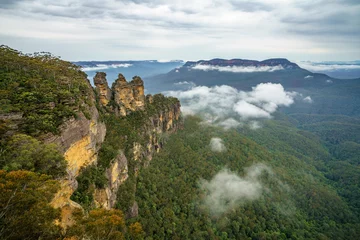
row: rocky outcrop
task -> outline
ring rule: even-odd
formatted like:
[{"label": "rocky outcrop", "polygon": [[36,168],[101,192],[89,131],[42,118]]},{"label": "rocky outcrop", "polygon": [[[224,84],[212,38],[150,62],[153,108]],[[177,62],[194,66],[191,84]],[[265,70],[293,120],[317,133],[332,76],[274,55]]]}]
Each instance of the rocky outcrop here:
[{"label": "rocky outcrop", "polygon": [[142,79],[136,75],[129,83],[122,74],[119,74],[118,77],[113,84],[111,90],[108,86],[106,78],[106,73],[102,72],[97,72],[94,78],[94,85],[96,86],[96,90],[99,96],[100,101],[103,106],[107,106],[110,100],[114,100],[117,106],[111,106],[114,112],[121,116],[126,116],[132,112],[140,110],[144,110],[145,106],[144,84]]},{"label": "rocky outcrop", "polygon": [[99,99],[101,104],[104,106],[106,106],[109,102],[111,99],[112,94],[107,82],[106,77],[106,73],[102,72],[97,72],[94,78],[94,84],[96,87],[97,94],[99,95]]},{"label": "rocky outcrop", "polygon": [[139,76],[135,76],[132,81],[128,83],[123,75],[119,74],[117,80],[113,83],[112,90],[113,94],[115,103],[119,106],[119,112],[121,116],[125,116],[134,111],[140,110],[144,110],[145,106],[145,102],[144,87],[143,81]]},{"label": "rocky outcrop", "polygon": [[138,216],[139,209],[138,204],[135,200],[132,206],[131,206],[126,214],[126,218],[133,218]]},{"label": "rocky outcrop", "polygon": [[96,207],[103,207],[107,209],[110,209],[114,207],[117,199],[117,192],[121,184],[127,180],[128,176],[128,163],[127,159],[122,151],[120,151],[116,158],[112,162],[110,166],[106,171],[106,176],[108,180],[108,183],[105,189],[96,189],[94,195],[94,199]]}]

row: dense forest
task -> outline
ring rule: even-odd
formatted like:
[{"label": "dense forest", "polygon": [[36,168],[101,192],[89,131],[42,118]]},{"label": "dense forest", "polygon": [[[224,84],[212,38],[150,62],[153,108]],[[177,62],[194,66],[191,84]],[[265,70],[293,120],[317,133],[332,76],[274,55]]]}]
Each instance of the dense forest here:
[{"label": "dense forest", "polygon": [[[244,129],[224,131],[218,128],[200,125],[201,120],[195,117],[186,118],[184,130],[170,137],[169,142],[165,148],[141,174],[139,178],[137,199],[141,210],[139,220],[150,239],[319,239],[354,239],[359,236],[358,185],[360,173],[358,166],[359,162],[353,164],[336,160],[324,146],[320,138],[311,133],[300,130],[283,116],[283,120],[268,120],[262,129],[256,130]],[[249,169],[260,165],[265,167],[257,178],[263,189],[262,194],[255,199],[248,199],[244,196],[237,196],[223,190],[219,203],[222,211],[215,210],[220,206],[207,204],[207,198],[213,197],[211,190],[204,188],[204,181],[211,183],[225,167],[236,178],[225,183],[219,182],[221,187],[226,188],[228,184],[234,183],[241,187],[241,180],[249,180]],[[227,150],[221,152],[213,152],[209,146],[212,137],[221,137]]]}]

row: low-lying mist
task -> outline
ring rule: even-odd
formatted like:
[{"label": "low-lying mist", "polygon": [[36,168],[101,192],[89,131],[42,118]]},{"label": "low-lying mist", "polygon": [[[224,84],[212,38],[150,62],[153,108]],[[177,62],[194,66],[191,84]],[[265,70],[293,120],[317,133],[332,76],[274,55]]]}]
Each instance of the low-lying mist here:
[{"label": "low-lying mist", "polygon": [[265,172],[272,173],[271,169],[267,166],[263,164],[255,164],[245,170],[245,174],[241,176],[225,168],[220,171],[210,180],[202,180],[200,183],[200,187],[206,194],[203,200],[203,204],[210,213],[214,215],[220,215],[232,209],[240,204],[255,200],[261,196],[265,189],[260,180],[261,174]]},{"label": "low-lying mist", "polygon": [[[245,123],[252,129],[258,129],[261,125],[257,121],[261,119],[267,119],[272,118],[272,114],[277,111],[279,107],[288,107],[294,103],[294,99],[302,95],[298,93],[286,91],[281,84],[267,83],[262,83],[252,88],[252,91],[240,91],[232,87],[225,85],[211,87],[203,86],[195,86],[190,89],[182,91],[169,91],[164,94],[176,97],[181,100],[182,108],[182,112],[186,115],[190,115],[197,114],[201,115],[206,123],[212,124],[223,127],[225,129],[241,126]],[[311,103],[309,96],[303,102]]]}]

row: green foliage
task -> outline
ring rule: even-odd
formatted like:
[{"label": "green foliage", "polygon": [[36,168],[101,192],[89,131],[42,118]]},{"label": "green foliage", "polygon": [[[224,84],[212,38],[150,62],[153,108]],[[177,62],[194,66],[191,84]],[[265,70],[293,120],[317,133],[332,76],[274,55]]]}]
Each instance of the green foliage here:
[{"label": "green foliage", "polygon": [[[217,128],[201,126],[196,118],[188,117],[185,122],[184,130],[172,135],[162,151],[154,157],[149,167],[141,171],[138,178],[136,196],[140,211],[137,219],[142,225],[148,239],[311,239],[354,239],[359,233],[358,215],[352,212],[350,207],[329,184],[329,180],[314,166],[326,166],[322,161],[329,159],[329,155],[319,140],[313,134],[297,130],[290,124],[268,122],[264,128],[251,133],[244,129],[241,134],[235,130],[223,131]],[[226,167],[241,176],[244,174],[245,168],[259,162],[264,163],[271,168],[272,175],[260,179],[265,190],[260,198],[237,205],[222,215],[214,216],[203,205],[204,194],[199,187],[200,179],[210,180],[221,168]],[[215,136],[223,138],[227,151],[218,153],[212,152],[209,146],[210,139]]]},{"label": "green foliage", "polygon": [[53,209],[49,204],[58,189],[58,182],[52,179],[48,176],[26,171],[15,171],[7,172],[0,169],[0,239],[16,240],[19,239],[58,239],[61,235],[60,228],[54,224],[54,220],[58,218],[60,214],[58,210]]},{"label": "green foliage", "polygon": [[64,158],[61,153],[57,150],[57,146],[54,144],[44,144],[32,137],[24,134],[17,134],[12,136],[5,146],[2,151],[1,157],[0,168],[4,169],[8,171],[21,170],[27,170],[37,172],[44,174],[51,175],[54,177],[59,177],[65,175],[66,166],[66,162]]},{"label": "green foliage", "polygon": [[95,240],[99,239],[108,240],[118,240],[125,239],[125,224],[124,217],[123,213],[119,210],[111,209],[113,210],[96,209],[89,212],[88,216],[84,216],[81,214],[78,215],[77,223],[73,226],[67,231],[67,239],[84,239]]},{"label": "green foliage", "polygon": [[0,114],[19,112],[22,116],[19,130],[32,136],[36,136],[46,132],[58,133],[58,126],[66,119],[76,115],[80,105],[88,100],[90,87],[86,79],[86,74],[80,71],[79,67],[69,62],[63,61],[56,57],[48,53],[36,53],[31,55],[22,53],[6,46],[0,46],[0,95],[1,103]]},{"label": "green foliage", "polygon": [[117,202],[115,207],[123,211],[128,211],[128,210],[133,204],[135,200],[136,182],[136,181],[135,177],[129,177],[119,188],[117,194]]},{"label": "green foliage", "polygon": [[327,148],[331,158],[326,158],[322,170],[327,178],[332,181],[329,183],[336,188],[340,196],[344,197],[354,212],[360,217],[360,205],[358,200],[360,196],[360,189],[358,185],[360,178],[360,136],[360,119],[357,117],[352,117],[340,115],[320,115],[298,114],[291,114],[290,116],[298,121],[297,127],[309,131],[315,134],[321,139],[321,143]]},{"label": "green foliage", "polygon": [[71,200],[75,201],[81,204],[87,210],[91,209],[93,206],[93,195],[95,187],[100,188],[104,188],[106,183],[107,183],[107,180],[104,174],[104,170],[100,167],[99,167],[92,165],[90,166],[82,169],[80,172],[79,176],[77,177],[78,187],[71,197]]}]

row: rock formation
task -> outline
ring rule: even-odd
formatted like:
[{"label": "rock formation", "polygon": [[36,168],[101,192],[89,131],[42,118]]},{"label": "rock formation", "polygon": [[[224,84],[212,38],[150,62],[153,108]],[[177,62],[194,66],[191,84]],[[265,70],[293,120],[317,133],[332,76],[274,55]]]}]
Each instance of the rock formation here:
[{"label": "rock formation", "polygon": [[[102,189],[93,187],[93,207],[113,208],[117,201],[117,195],[119,188],[129,177],[129,170],[132,176],[136,177],[140,168],[148,165],[152,159],[154,153],[158,152],[164,143],[160,136],[165,133],[172,132],[181,127],[180,114],[180,104],[178,100],[168,102],[163,95],[144,95],[144,85],[141,77],[135,77],[128,83],[121,73],[110,90],[108,86],[105,73],[97,73],[94,78],[94,82],[101,105],[108,114],[116,114],[125,117],[137,111],[143,112],[142,126],[137,126],[140,142],[133,141],[126,157],[122,148],[103,173],[108,181]],[[100,118],[100,114],[96,107],[96,97],[92,90],[88,98],[90,104],[84,106],[85,110],[91,114],[87,117],[80,110],[76,118],[70,118],[61,125],[59,135],[47,134],[41,137],[45,143],[56,143],[63,154],[68,164],[66,177],[60,180],[60,189],[52,201],[52,206],[61,209],[61,218],[58,222],[64,229],[73,224],[72,212],[76,209],[82,209],[81,205],[69,199],[79,186],[76,180],[82,169],[92,165],[97,165],[99,149],[104,141],[107,128]],[[138,213],[137,203],[132,201],[126,216],[135,217]],[[135,186],[132,194],[135,194],[136,186]],[[87,81],[90,90],[91,84]],[[130,161],[133,166],[130,170]],[[109,106],[110,101],[115,102]],[[121,121],[122,117],[117,119]]]},{"label": "rock formation", "polygon": [[108,180],[108,183],[105,189],[96,189],[94,193],[94,199],[96,207],[103,207],[107,209],[110,209],[114,207],[116,202],[117,197],[116,195],[120,185],[127,180],[128,176],[128,161],[126,157],[121,150],[116,157],[112,162],[110,166],[106,171],[106,176]]},{"label": "rock formation", "polygon": [[102,72],[98,72],[94,78],[94,83],[96,87],[96,91],[99,93],[101,104],[105,107],[112,98],[117,106],[113,110],[121,116],[125,116],[134,111],[140,110],[144,110],[145,106],[144,84],[142,79],[136,75],[132,81],[128,82],[122,74],[119,74],[118,77],[113,84],[111,90],[108,87],[106,79],[106,74]]},{"label": "rock formation", "polygon": [[[127,82],[123,75],[119,74],[111,89],[112,95],[112,99],[115,104],[111,110],[123,117],[127,116],[137,111],[143,112],[142,126],[137,126],[138,130],[137,134],[141,141],[135,141],[131,143],[131,147],[129,155],[125,156],[124,152],[120,151],[118,155],[112,160],[110,165],[106,170],[106,175],[108,182],[107,186],[103,189],[96,189],[93,194],[94,202],[97,207],[103,207],[107,209],[113,208],[117,200],[117,193],[120,185],[124,183],[128,178],[130,173],[136,178],[139,171],[142,166],[148,166],[152,158],[154,153],[158,152],[162,147],[164,143],[160,136],[168,132],[172,132],[181,127],[180,114],[180,104],[177,99],[170,104],[161,105],[168,101],[163,95],[159,94],[154,96],[150,95],[144,96],[144,85],[142,79],[136,76],[131,82]],[[132,217],[137,216],[137,203],[133,202],[125,216]],[[96,88],[101,88],[97,84],[94,77]],[[132,169],[129,168],[129,162],[132,162]],[[136,188],[135,186],[133,194],[135,194]],[[108,85],[103,82],[102,84]]]},{"label": "rock formation", "polygon": [[103,106],[106,106],[111,99],[111,91],[108,85],[106,78],[106,73],[102,72],[97,72],[94,78],[94,83],[96,87],[96,90],[99,96],[100,101]]}]

